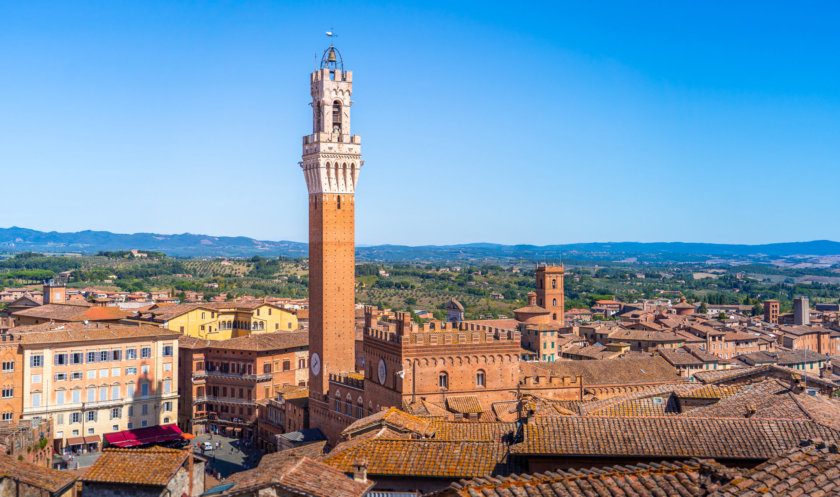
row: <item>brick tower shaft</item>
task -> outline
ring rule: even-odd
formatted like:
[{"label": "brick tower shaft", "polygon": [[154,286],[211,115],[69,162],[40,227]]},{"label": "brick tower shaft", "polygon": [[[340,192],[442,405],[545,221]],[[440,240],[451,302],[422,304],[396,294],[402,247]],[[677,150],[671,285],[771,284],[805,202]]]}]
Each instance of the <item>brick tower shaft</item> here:
[{"label": "brick tower shaft", "polygon": [[309,338],[310,362],[309,387],[311,403],[311,421],[316,425],[325,410],[325,396],[329,389],[329,374],[352,373],[355,368],[355,218],[355,188],[362,165],[359,136],[350,134],[350,115],[352,87],[352,72],[344,70],[340,53],[333,45],[324,52],[320,69],[310,74],[310,84],[313,132],[303,138],[303,156],[300,165],[304,173],[309,194],[309,295],[310,305]]}]

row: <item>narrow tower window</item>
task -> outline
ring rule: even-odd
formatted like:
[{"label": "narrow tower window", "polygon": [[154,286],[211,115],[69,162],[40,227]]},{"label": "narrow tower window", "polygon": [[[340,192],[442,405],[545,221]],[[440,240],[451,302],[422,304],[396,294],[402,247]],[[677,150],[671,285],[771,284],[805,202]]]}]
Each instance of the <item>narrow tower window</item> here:
[{"label": "narrow tower window", "polygon": [[338,195],[337,198],[337,208],[340,209],[341,209],[341,195]]},{"label": "narrow tower window", "polygon": [[552,289],[555,289],[556,287],[556,279],[552,279]]},{"label": "narrow tower window", "polygon": [[340,134],[342,131],[342,106],[340,101],[335,101],[333,104],[333,133],[337,133]]}]

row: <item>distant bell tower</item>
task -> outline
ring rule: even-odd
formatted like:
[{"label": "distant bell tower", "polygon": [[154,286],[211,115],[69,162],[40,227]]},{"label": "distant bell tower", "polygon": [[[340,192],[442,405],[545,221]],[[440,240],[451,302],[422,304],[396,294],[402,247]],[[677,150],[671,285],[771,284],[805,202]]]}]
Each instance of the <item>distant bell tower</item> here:
[{"label": "distant bell tower", "polygon": [[66,302],[66,279],[62,277],[58,277],[44,282],[43,287],[43,304],[60,304]]},{"label": "distant bell tower", "polygon": [[564,310],[565,304],[563,280],[565,272],[563,265],[557,266],[542,264],[538,264],[535,271],[536,285],[537,305],[544,308],[550,312],[551,319],[560,323],[564,323]]},{"label": "distant bell tower", "polygon": [[359,135],[351,135],[352,72],[344,70],[342,56],[332,44],[324,51],[318,70],[310,74],[310,88],[312,100],[312,134],[303,137],[303,154],[301,163],[309,194],[309,294],[310,306],[309,339],[310,360],[309,383],[313,426],[318,416],[317,412],[329,388],[329,374],[354,372],[355,366],[355,286],[354,195],[362,163]]}]

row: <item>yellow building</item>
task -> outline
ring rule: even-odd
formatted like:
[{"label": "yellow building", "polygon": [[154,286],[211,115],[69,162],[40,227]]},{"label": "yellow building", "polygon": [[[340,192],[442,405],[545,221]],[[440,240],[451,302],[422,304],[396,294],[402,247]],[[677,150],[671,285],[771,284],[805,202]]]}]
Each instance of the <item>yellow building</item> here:
[{"label": "yellow building", "polygon": [[296,331],[298,327],[297,317],[294,313],[271,304],[260,302],[221,302],[219,303],[192,303],[164,306],[157,306],[127,318],[124,321],[155,325],[195,338],[213,340],[225,340],[255,333],[262,333],[282,331]]}]

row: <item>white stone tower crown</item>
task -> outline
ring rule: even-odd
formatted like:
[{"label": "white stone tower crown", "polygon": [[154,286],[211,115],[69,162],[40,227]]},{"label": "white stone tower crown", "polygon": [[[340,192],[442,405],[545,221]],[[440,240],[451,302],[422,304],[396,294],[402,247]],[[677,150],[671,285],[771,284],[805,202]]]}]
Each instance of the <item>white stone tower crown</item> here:
[{"label": "white stone tower crown", "polygon": [[359,135],[350,135],[350,124],[352,85],[352,71],[344,71],[340,53],[332,44],[324,53],[320,69],[310,74],[313,117],[313,134],[303,137],[303,159],[300,164],[304,173],[309,193],[354,194],[362,164],[360,146],[361,140]]}]

